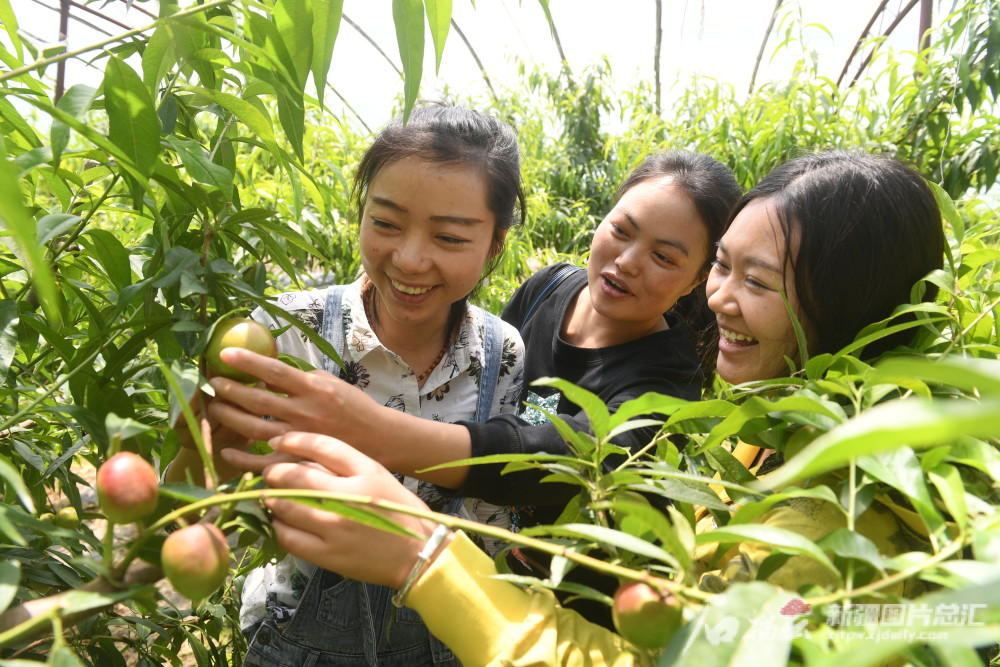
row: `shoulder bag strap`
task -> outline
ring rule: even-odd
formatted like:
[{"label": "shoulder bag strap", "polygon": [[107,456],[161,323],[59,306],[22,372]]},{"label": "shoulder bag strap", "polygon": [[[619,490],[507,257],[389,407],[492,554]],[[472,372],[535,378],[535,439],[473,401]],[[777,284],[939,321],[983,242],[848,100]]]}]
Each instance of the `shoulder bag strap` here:
[{"label": "shoulder bag strap", "polygon": [[578,267],[568,265],[560,269],[544,287],[529,307],[520,324],[519,329],[523,328],[533,315],[543,298],[555,287],[571,274],[581,269]]}]

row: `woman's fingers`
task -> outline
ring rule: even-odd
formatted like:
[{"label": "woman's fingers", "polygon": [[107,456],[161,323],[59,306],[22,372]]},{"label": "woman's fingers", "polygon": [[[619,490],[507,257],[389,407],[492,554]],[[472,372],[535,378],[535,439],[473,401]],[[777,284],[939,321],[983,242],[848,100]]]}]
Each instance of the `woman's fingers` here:
[{"label": "woman's fingers", "polygon": [[296,458],[285,454],[273,453],[262,455],[249,454],[248,452],[230,448],[221,451],[220,456],[230,465],[241,470],[260,473],[268,466],[280,463],[288,463],[297,461]]},{"label": "woman's fingers", "polygon": [[366,476],[372,481],[387,477],[399,486],[395,478],[383,467],[372,459],[340,440],[321,434],[292,431],[274,439],[269,443],[274,450],[296,457],[317,462],[336,475],[343,477]]},{"label": "woman's fingers", "polygon": [[296,395],[308,392],[311,384],[311,377],[316,373],[303,371],[277,359],[258,354],[242,348],[224,348],[220,354],[220,358],[226,363],[242,371],[249,373],[266,383],[268,387],[285,394]]},{"label": "woman's fingers", "polygon": [[214,401],[209,408],[209,413],[213,419],[244,438],[254,441],[267,441],[273,438],[291,430],[291,426],[283,420],[270,417],[266,419],[260,415],[269,413],[249,412],[236,405],[221,401]]},{"label": "woman's fingers", "polygon": [[321,560],[323,555],[328,549],[327,543],[317,534],[308,530],[303,530],[276,517],[271,521],[279,545],[286,551],[312,563],[317,563]]}]

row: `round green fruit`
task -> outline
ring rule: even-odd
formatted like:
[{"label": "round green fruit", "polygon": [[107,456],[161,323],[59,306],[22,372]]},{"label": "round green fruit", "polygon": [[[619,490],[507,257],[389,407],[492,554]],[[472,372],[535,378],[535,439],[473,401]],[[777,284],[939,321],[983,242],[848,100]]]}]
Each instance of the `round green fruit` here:
[{"label": "round green fruit", "polygon": [[660,593],[647,584],[640,582],[625,582],[615,592],[612,612],[613,622],[619,634],[636,646],[647,649],[657,649],[666,645],[682,623],[683,616],[680,602],[669,592]]},{"label": "round green fruit", "polygon": [[107,518],[115,523],[124,524],[135,522],[151,514],[158,504],[159,480],[151,464],[141,457],[131,452],[118,452],[98,468],[95,485],[101,509]]},{"label": "round green fruit", "polygon": [[223,584],[228,573],[230,551],[223,534],[215,524],[198,523],[180,529],[168,535],[162,546],[161,555],[161,564],[167,578],[178,592],[194,601],[200,600],[208,596]]},{"label": "round green fruit", "polygon": [[246,383],[258,382],[258,378],[232,367],[221,360],[220,354],[223,349],[230,347],[243,348],[262,355],[274,358],[278,357],[277,345],[269,330],[263,325],[249,318],[229,317],[217,323],[205,352],[206,364],[218,375]]},{"label": "round green fruit", "polygon": [[59,510],[54,517],[54,522],[57,527],[73,530],[79,527],[81,523],[77,512],[75,508],[70,505]]}]

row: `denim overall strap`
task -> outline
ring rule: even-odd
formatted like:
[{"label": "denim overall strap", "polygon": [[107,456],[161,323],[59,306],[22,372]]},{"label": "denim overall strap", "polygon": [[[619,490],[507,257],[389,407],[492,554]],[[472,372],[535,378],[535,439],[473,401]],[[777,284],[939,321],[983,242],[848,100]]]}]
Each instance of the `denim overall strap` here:
[{"label": "denim overall strap", "polygon": [[[489,418],[493,399],[499,378],[504,340],[502,321],[497,317],[484,311],[484,336],[483,343],[484,351],[482,363],[483,367],[477,400],[476,412],[472,421],[479,422],[484,422]],[[443,509],[444,513],[458,516],[465,499],[464,497],[453,497]]]},{"label": "denim overall strap", "polygon": [[504,341],[502,322],[498,317],[484,312],[485,319],[484,326],[484,353],[482,362],[483,368],[475,415],[473,421],[483,423],[489,418],[493,399],[498,382],[502,361],[502,356]]},{"label": "denim overall strap", "polygon": [[[341,356],[346,349],[344,342],[344,332],[342,314],[342,299],[347,286],[343,285],[335,285],[327,288],[327,296],[325,305],[321,335]],[[323,357],[323,370],[339,377],[340,368],[331,357]]]}]

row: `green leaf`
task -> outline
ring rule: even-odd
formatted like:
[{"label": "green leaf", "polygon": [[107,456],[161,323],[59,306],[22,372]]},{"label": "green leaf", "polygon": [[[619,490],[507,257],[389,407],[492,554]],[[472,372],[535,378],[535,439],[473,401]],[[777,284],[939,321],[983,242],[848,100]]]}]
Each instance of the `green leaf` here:
[{"label": "green leaf", "polygon": [[588,417],[594,437],[600,440],[604,440],[608,437],[609,427],[609,414],[607,406],[597,395],[570,382],[556,378],[542,377],[534,381],[532,385],[548,386],[556,388],[569,400],[580,407]]},{"label": "green leaf", "polygon": [[779,468],[760,479],[766,488],[772,489],[841,467],[857,457],[906,446],[916,449],[937,446],[965,435],[977,437],[995,437],[1000,434],[1000,421],[995,416],[1000,413],[1000,398],[974,403],[966,401],[929,401],[913,398],[892,401],[875,406],[817,438]]},{"label": "green leaf", "polygon": [[80,237],[80,242],[92,253],[92,257],[99,262],[104,269],[108,277],[117,290],[121,290],[132,283],[132,275],[129,252],[121,243],[115,235],[108,231],[101,229],[90,229]]},{"label": "green leaf", "polygon": [[342,18],[343,0],[313,0],[312,43],[313,47],[311,68],[318,102],[321,109],[323,108],[323,100],[333,56],[333,51],[338,34]]},{"label": "green leaf", "polygon": [[[34,148],[41,146],[41,142],[31,125],[25,119],[14,105],[5,96],[0,98],[0,117],[9,122],[13,129],[18,134],[22,136],[28,145]],[[29,101],[34,98],[28,97],[24,101]]]},{"label": "green leaf", "polygon": [[556,35],[556,30],[550,8],[548,0],[539,0],[539,4],[541,7],[546,18],[547,23],[550,29],[550,33],[554,38]]},{"label": "green leaf", "polygon": [[901,447],[892,450],[858,458],[858,466],[874,478],[904,493],[924,520],[932,532],[936,532],[943,523],[943,519],[934,504],[919,459],[909,447]]},{"label": "green leaf", "polygon": [[165,139],[177,152],[188,174],[196,181],[217,188],[228,200],[232,200],[233,174],[226,168],[212,162],[206,150],[197,141],[172,135]]},{"label": "green leaf", "polygon": [[122,170],[138,182],[144,182],[145,178],[137,169],[131,158],[112,141],[83,121],[75,118],[57,107],[51,107],[38,101],[32,97],[28,96],[20,99],[52,117],[54,121],[58,120],[70,127],[83,137],[115,159]]},{"label": "green leaf", "polygon": [[884,571],[884,563],[877,546],[872,541],[855,531],[844,528],[839,528],[823,538],[818,542],[818,546],[841,557],[863,561],[880,571]]},{"label": "green leaf", "polygon": [[61,213],[44,215],[37,223],[36,230],[36,242],[39,246],[43,246],[56,237],[73,227],[83,219],[77,215]]},{"label": "green leaf", "polygon": [[108,62],[103,87],[109,126],[109,138],[129,159],[141,176],[147,179],[151,175],[159,153],[159,121],[151,98],[142,81],[134,70],[117,57],[111,57]]},{"label": "green leaf", "polygon": [[952,521],[958,524],[959,528],[964,530],[970,519],[967,506],[964,487],[960,473],[954,466],[942,463],[936,466],[928,472],[928,478],[935,487],[948,510]]},{"label": "green leaf", "polygon": [[302,90],[307,80],[313,58],[313,43],[314,17],[311,8],[312,0],[276,0],[274,7],[274,22],[281,40],[288,52],[298,90]]},{"label": "green leaf", "polygon": [[[503,463],[537,463],[578,462],[577,457],[550,454],[533,453],[535,454],[502,454],[483,456],[446,462],[422,469],[416,472],[425,472],[472,465],[481,465]],[[543,467],[541,466],[526,466],[523,468],[534,467]]]},{"label": "green leaf", "polygon": [[825,485],[805,488],[791,487],[785,488],[779,493],[769,495],[760,501],[740,505],[737,511],[730,520],[730,525],[744,524],[753,522],[777,504],[795,498],[813,498],[829,502],[835,507],[840,508],[846,517],[847,513],[830,487]]},{"label": "green leaf", "polygon": [[9,369],[17,349],[19,315],[17,304],[14,300],[0,300],[0,378],[6,378]]},{"label": "green leaf", "polygon": [[[75,119],[82,122],[97,93],[97,89],[83,84],[77,84],[67,89],[56,105],[58,109]],[[50,133],[53,164],[58,164],[59,160],[69,141],[70,129],[61,119],[55,118],[52,122]]]},{"label": "green leaf", "polygon": [[404,74],[404,123],[407,118],[419,94],[424,50],[424,13],[422,0],[393,0],[392,6],[398,46]]},{"label": "green leaf", "polygon": [[178,28],[172,29],[161,24],[154,31],[152,35],[148,40],[143,51],[142,60],[143,83],[148,90],[157,90],[159,83],[176,62],[173,33]]},{"label": "green leaf", "polygon": [[10,463],[9,459],[4,456],[0,455],[0,479],[3,479],[13,490],[28,513],[35,514],[36,510],[29,490],[17,469]]},{"label": "green leaf", "polygon": [[424,5],[427,21],[435,48],[435,71],[439,72],[444,49],[450,26],[452,11],[452,0],[424,0]]},{"label": "green leaf", "polygon": [[646,541],[618,530],[590,524],[569,523],[552,526],[541,526],[522,529],[523,534],[531,536],[571,537],[593,541],[603,545],[608,545],[650,558],[667,564],[676,565],[677,561],[675,557],[661,548]]},{"label": "green leaf", "polygon": [[[627,525],[642,532],[649,531],[666,547],[666,552],[675,558],[677,570],[686,571],[692,564],[693,536],[690,525],[679,512],[671,506],[667,508],[670,513],[670,519],[662,512],[653,507],[644,499],[637,499],[625,494],[620,494],[613,497],[612,506],[616,516],[621,516],[625,519],[616,521],[625,530]],[[638,533],[629,530],[633,535]]]},{"label": "green leaf", "polygon": [[751,420],[774,413],[789,412],[802,412],[818,415],[834,422],[842,422],[846,417],[842,408],[833,401],[820,397],[809,396],[804,393],[771,401],[755,396],[749,397],[733,412],[728,415],[719,425],[712,429],[705,441],[691,455],[696,455],[718,445],[727,438],[737,434]]},{"label": "green leaf", "polygon": [[720,542],[742,542],[747,541],[761,543],[772,546],[776,551],[809,556],[826,567],[840,579],[841,574],[821,549],[816,544],[795,532],[771,526],[760,524],[744,524],[718,527],[706,533],[699,534],[695,540],[698,545]]},{"label": "green leaf", "polygon": [[281,153],[276,141],[272,125],[270,119],[252,104],[231,94],[206,88],[190,86],[183,89],[197,94],[218,105],[232,114],[251,131],[252,135],[264,142],[274,156],[278,157]]},{"label": "green leaf", "polygon": [[395,534],[410,537],[417,537],[417,535],[397,522],[390,519],[383,513],[375,509],[333,500],[321,500],[310,498],[296,498],[295,501],[302,504],[340,515],[353,521]]},{"label": "green leaf", "polygon": [[877,364],[873,380],[889,381],[898,376],[919,378],[927,382],[941,383],[959,388],[971,393],[980,393],[987,396],[1000,396],[1000,360],[951,356],[933,360],[922,357],[892,358]]},{"label": "green leaf", "polygon": [[46,664],[50,667],[84,667],[84,664],[73,650],[68,645],[61,645],[53,650]]},{"label": "green leaf", "polygon": [[965,224],[963,218],[956,208],[954,202],[945,190],[936,183],[928,181],[928,184],[931,188],[944,218],[952,228],[952,232],[956,240],[959,242],[963,241],[965,232]]},{"label": "green leaf", "polygon": [[11,234],[21,253],[31,281],[38,294],[40,304],[50,322],[57,326],[62,322],[61,305],[62,301],[52,272],[44,256],[42,248],[36,244],[36,225],[29,215],[24,205],[17,171],[10,162],[0,159],[0,222]]},{"label": "green leaf", "polygon": [[0,612],[6,610],[17,595],[18,587],[20,579],[20,562],[15,560],[9,560],[5,559],[0,561]]},{"label": "green leaf", "polygon": [[18,59],[23,59],[22,43],[20,38],[18,21],[14,12],[10,4],[10,0],[0,0],[0,22],[5,28],[13,48]]},{"label": "green leaf", "polygon": [[691,401],[663,394],[649,392],[621,404],[611,417],[609,423],[610,429],[615,429],[621,424],[638,416],[662,415],[666,417],[687,406],[691,405]]}]

